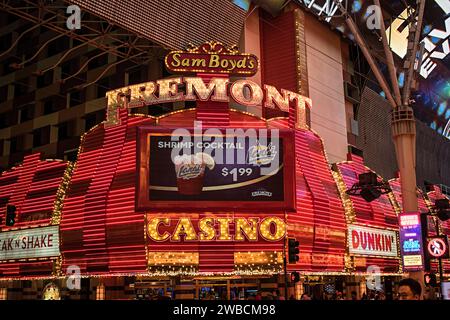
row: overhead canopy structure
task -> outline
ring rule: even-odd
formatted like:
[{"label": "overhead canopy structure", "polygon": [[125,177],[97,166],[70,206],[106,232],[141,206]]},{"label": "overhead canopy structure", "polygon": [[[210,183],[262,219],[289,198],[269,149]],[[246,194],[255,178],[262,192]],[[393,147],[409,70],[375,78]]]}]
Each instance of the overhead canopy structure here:
[{"label": "overhead canopy structure", "polygon": [[[412,97],[415,101],[414,112],[416,117],[444,136],[450,139],[450,51],[449,47],[450,41],[450,3],[445,0],[430,0],[425,2],[425,7],[423,19],[423,31],[419,38],[424,47],[421,72],[417,78],[418,82],[416,88],[412,92]],[[354,36],[345,23],[345,19],[339,8],[338,3],[343,6],[353,19],[370,50],[371,55],[377,59],[381,64],[387,64],[385,57],[379,28],[370,27],[371,23],[375,22],[375,14],[373,10],[374,1],[350,0],[296,0],[295,2],[301,5],[322,20],[329,23],[331,27],[341,32],[347,37],[353,40]],[[398,81],[401,88],[405,82],[406,75],[401,74],[408,44],[408,21],[414,14],[413,8],[418,7],[415,0],[380,0],[387,35],[393,54],[398,73]],[[386,68],[382,68],[382,72],[387,72]],[[373,85],[373,81],[367,84]]]},{"label": "overhead canopy structure", "polygon": [[[76,41],[71,49],[67,50],[55,65],[37,70],[37,74],[42,74],[56,67],[69,58],[77,50],[87,45],[99,49],[100,53],[91,59],[107,53],[117,56],[115,61],[109,64],[101,74],[94,82],[98,81],[110,68],[125,62],[132,65],[142,65],[157,58],[161,59],[164,55],[166,49],[184,49],[189,43],[199,44],[211,39],[221,39],[225,45],[238,44],[245,17],[245,11],[231,2],[215,0],[206,2],[197,0],[183,1],[179,0],[167,1],[149,0],[145,1],[135,0],[100,0],[96,1],[80,0],[65,1],[61,0],[47,1],[22,0],[18,1],[0,1],[0,9],[30,22],[12,43],[9,49],[0,53],[0,57],[9,54],[20,41],[27,37],[27,33],[37,28],[55,31],[55,36],[44,43],[38,52],[27,53],[25,58],[21,60],[15,59],[12,64],[19,69],[36,62],[40,52],[54,41],[62,37],[69,37]],[[66,11],[69,5],[77,5],[81,10],[81,28],[73,30],[67,29],[67,21],[71,14]],[[77,74],[73,74],[63,80],[75,79]],[[84,83],[84,87],[92,83]]]},{"label": "overhead canopy structure", "polygon": [[77,5],[81,8],[110,22],[156,42],[164,47],[174,49],[184,49],[188,43],[198,45],[212,39],[221,39],[221,42],[227,45],[233,45],[238,43],[245,17],[245,11],[230,1],[216,0],[203,1],[199,0],[173,0],[169,1],[149,0],[144,1],[140,0],[70,0],[69,2]]},{"label": "overhead canopy structure", "polygon": [[[143,53],[148,53],[150,48],[154,46],[151,41],[135,33],[120,27],[112,21],[102,19],[98,16],[94,14],[82,13],[83,24],[81,29],[72,31],[67,28],[66,23],[69,16],[66,12],[66,9],[69,4],[63,1],[32,1],[24,0],[22,1],[2,1],[0,8],[25,20],[30,21],[30,28],[23,31],[19,37],[26,37],[26,33],[37,27],[46,28],[56,32],[60,36],[68,36],[81,42],[97,48],[111,53],[122,59],[128,59],[136,63],[141,63],[143,59],[148,58]],[[2,52],[3,55],[8,52]],[[29,61],[24,61],[24,63],[33,61]]]}]

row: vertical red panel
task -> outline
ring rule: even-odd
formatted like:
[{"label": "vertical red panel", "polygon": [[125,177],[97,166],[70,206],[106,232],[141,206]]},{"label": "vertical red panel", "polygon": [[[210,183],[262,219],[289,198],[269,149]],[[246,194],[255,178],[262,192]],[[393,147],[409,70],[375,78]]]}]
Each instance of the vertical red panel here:
[{"label": "vertical red panel", "polygon": [[300,263],[301,269],[316,271],[344,271],[344,255],[346,248],[346,228],[344,211],[340,197],[329,167],[321,139],[313,132],[305,130],[296,130],[295,135],[297,198],[297,213],[289,215],[289,224],[293,223],[295,233],[300,239]]},{"label": "vertical red panel", "polygon": [[[67,162],[59,161],[41,161],[39,152],[25,157],[22,164],[8,171],[4,172],[0,175],[0,200],[1,216],[5,219],[6,204],[11,204],[15,205],[17,210],[15,223],[13,227],[9,227],[2,225],[0,231],[5,232],[11,230],[33,227],[46,226],[50,224],[59,187],[63,181],[63,177],[68,164]],[[0,262],[0,277],[51,276],[53,269],[53,260],[44,258],[40,261],[34,261]]]},{"label": "vertical red panel", "polygon": [[14,191],[13,191],[9,200],[9,203],[15,205],[17,209],[17,220],[20,221],[21,217],[22,210],[22,206],[32,182],[34,176],[40,159],[40,153],[36,153],[25,157],[22,165],[20,168],[20,173],[19,178],[17,182],[14,186]]},{"label": "vertical red panel", "polygon": [[[228,103],[224,102],[206,101],[197,101],[196,116],[196,120],[202,122],[203,127],[223,127],[229,125],[229,120],[230,116]],[[209,82],[213,77],[228,78],[228,75],[212,74],[206,74],[200,73],[196,75],[204,80],[205,84],[209,84]]]},{"label": "vertical red panel", "polygon": [[121,110],[121,125],[105,128],[101,125],[87,134],[81,144],[81,150],[71,182],[70,188],[64,205],[61,227],[64,267],[73,264],[80,266],[83,272],[88,273],[129,272],[145,272],[147,265],[145,252],[144,229],[144,212],[136,212],[134,207],[136,170],[136,125],[145,123],[154,124],[154,120],[150,118],[128,118],[127,110]]},{"label": "vertical red panel", "polygon": [[[349,196],[352,203],[356,217],[355,224],[364,225],[369,227],[388,228],[393,229],[398,231],[398,220],[397,215],[388,195],[381,195],[379,198],[371,202],[367,202],[361,196]],[[358,181],[358,175],[371,170],[364,166],[362,158],[351,154],[351,161],[338,163],[337,166],[347,189],[350,189],[352,185]],[[365,257],[355,257],[355,264],[356,270],[365,272],[369,265],[376,265],[380,267],[383,272],[398,272],[399,266],[399,259],[381,258],[367,256]]]},{"label": "vertical red panel", "polygon": [[[297,91],[296,59],[295,36],[295,18],[293,10],[280,14],[278,17],[274,18],[266,13],[262,12],[261,27],[261,48],[262,54],[261,58],[262,64],[262,83],[268,84],[294,92]],[[275,117],[287,116],[287,114],[279,110],[263,108],[263,116],[268,119]]]}]

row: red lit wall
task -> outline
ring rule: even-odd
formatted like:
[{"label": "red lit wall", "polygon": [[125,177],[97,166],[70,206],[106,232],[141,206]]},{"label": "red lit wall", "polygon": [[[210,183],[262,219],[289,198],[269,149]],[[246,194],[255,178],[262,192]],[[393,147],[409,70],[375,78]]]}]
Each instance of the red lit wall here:
[{"label": "red lit wall", "polygon": [[[0,216],[3,222],[0,227],[1,232],[22,229],[32,227],[40,227],[50,225],[55,206],[58,189],[63,181],[63,177],[68,165],[67,162],[56,160],[49,160],[41,161],[39,152],[25,157],[22,164],[7,171],[3,172],[0,176]],[[0,262],[0,277],[35,276],[50,276],[52,273],[54,260],[50,259],[43,259],[39,261]],[[13,227],[7,227],[4,223],[6,216],[6,204],[16,205],[16,219]]]},{"label": "red lit wall", "polygon": [[297,209],[296,213],[288,215],[289,228],[300,243],[300,261],[294,269],[316,271],[344,271],[344,259],[346,240],[346,228],[344,211],[339,194],[326,158],[322,140],[315,133],[305,130],[297,130],[295,134],[296,170],[296,191]]},{"label": "red lit wall", "polygon": [[121,112],[121,125],[105,128],[101,124],[85,135],[81,143],[81,148],[64,206],[60,229],[62,238],[63,266],[78,265],[83,273],[130,272],[146,272],[146,260],[144,236],[144,214],[135,212],[136,155],[136,126],[144,124],[150,125],[154,123],[154,119],[141,117],[137,118],[128,118],[126,110]]},{"label": "red lit wall", "polygon": [[[352,204],[355,215],[355,224],[371,227],[394,229],[398,231],[398,219],[392,203],[390,201],[388,195],[381,195],[381,197],[371,202],[366,202],[361,196],[349,196]],[[371,170],[364,166],[362,158],[351,154],[351,161],[341,162],[336,165],[341,176],[345,184],[345,189],[350,189],[354,183],[358,182],[358,175]],[[356,270],[365,272],[368,266],[372,265],[376,265],[380,267],[383,272],[398,272],[399,266],[399,259],[364,256],[355,256],[355,265]]]},{"label": "red lit wall", "polygon": [[[198,220],[206,216],[225,217],[260,217],[275,216],[285,219],[284,211],[251,213],[239,212],[191,212],[182,213],[160,212],[136,212],[134,206],[136,171],[136,126],[155,125],[155,119],[127,115],[122,111],[120,125],[106,128],[101,125],[87,133],[82,142],[79,156],[64,205],[61,227],[63,267],[75,264],[80,266],[83,273],[124,273],[147,272],[146,251],[153,252],[199,252],[199,272],[229,273],[234,271],[234,252],[274,251],[282,252],[284,241],[270,242],[262,240],[255,242],[154,242],[144,235],[145,219],[164,216],[176,219],[181,216],[190,218],[196,229]],[[289,236],[297,236],[301,243],[301,262],[292,269],[318,271],[325,270],[342,271],[344,267],[345,237],[344,211],[325,156],[322,143],[318,136],[308,131],[299,131],[296,136],[298,153],[297,164],[297,212],[288,214]],[[229,111],[229,125],[233,127],[256,128],[268,127],[287,128],[287,120],[266,121],[254,116],[236,111]],[[158,125],[166,127],[192,127],[193,121],[199,117],[196,109],[175,113],[158,118]],[[230,233],[234,231],[231,226]]]},{"label": "red lit wall", "polygon": [[[83,274],[122,273],[146,273],[148,269],[147,252],[199,252],[199,273],[229,273],[235,270],[234,256],[236,252],[283,251],[285,241],[231,242],[152,242],[145,234],[145,220],[163,215],[175,219],[180,217],[181,213],[165,212],[135,212],[136,159],[136,130],[138,126],[148,126],[157,125],[167,127],[190,127],[199,114],[193,109],[174,113],[158,118],[135,116],[128,116],[125,111],[121,111],[121,125],[106,127],[102,124],[91,130],[82,139],[78,160],[75,166],[65,198],[60,229],[63,270],[71,265],[79,266]],[[258,217],[277,216],[288,221],[288,237],[295,237],[300,243],[300,261],[294,265],[288,265],[290,270],[317,272],[332,271],[337,272],[344,271],[344,255],[346,251],[346,229],[344,209],[324,151],[322,140],[314,133],[308,130],[295,130],[296,169],[296,211],[286,213],[282,211],[249,213],[243,212],[186,212],[181,215],[190,218],[196,229],[198,220],[205,216],[226,217]],[[2,205],[13,199],[20,209],[18,227],[37,223],[24,221],[24,217],[34,216],[34,204],[38,204],[39,213],[52,211],[56,193],[66,166],[63,162],[39,161],[37,154],[26,158],[23,165],[3,174],[0,179]],[[352,200],[357,214],[357,222],[382,227],[396,227],[396,219],[392,207],[384,198],[368,205],[357,198]],[[288,119],[276,119],[269,121],[238,111],[230,111],[227,120],[232,127],[255,128],[290,128]],[[53,262],[2,264],[2,273],[9,275],[32,276],[50,274]],[[357,173],[365,170],[360,160],[339,165],[347,184],[352,185]],[[385,266],[385,270],[399,268],[395,260],[366,258],[366,263]],[[49,218],[37,222],[47,225]],[[234,231],[231,224],[230,234]],[[213,116],[209,121],[216,121]]]},{"label": "red lit wall", "polygon": [[[264,241],[259,236],[259,240],[255,242],[219,241],[199,242],[179,242],[175,243],[167,242],[157,242],[148,240],[148,250],[154,252],[199,252],[199,264],[198,271],[204,273],[230,273],[235,271],[234,258],[234,253],[238,252],[273,251],[282,252],[283,248],[283,241],[271,242]],[[230,127],[253,128],[263,128],[267,127],[266,121],[256,117],[236,111],[230,111],[222,109],[220,103],[215,103],[213,109],[206,109],[207,106],[201,106],[201,113],[197,110],[189,111],[161,118],[159,121],[159,126],[176,127],[193,127],[193,120],[202,120],[205,127],[210,126],[220,126],[224,118]],[[224,218],[253,217],[262,219],[268,216],[278,217],[284,220],[284,212],[265,212],[249,213],[233,211],[225,212],[209,212],[184,213],[171,213],[166,212],[152,213],[147,214],[148,219],[162,216],[171,218],[175,221],[182,216],[190,218],[197,233],[198,231],[198,220],[205,217],[219,217]],[[175,228],[175,224],[166,229],[170,233]],[[230,226],[230,234],[234,234],[234,228],[232,224]]]},{"label": "red lit wall", "polygon": [[[262,79],[262,83],[270,84],[278,88],[283,88],[295,92],[297,91],[296,59],[295,46],[295,19],[293,10],[281,14],[275,18],[266,12],[261,12],[260,24],[261,36],[261,55],[260,59],[261,63]],[[286,114],[278,110],[263,108],[263,117],[269,119],[273,117],[286,116]]]},{"label": "red lit wall", "polygon": [[[403,209],[401,191],[400,178],[396,178],[398,179],[393,179],[389,181],[392,190],[396,200],[402,212],[403,212]],[[418,208],[419,212],[427,212],[430,210],[429,209],[426,202],[426,198],[427,196],[419,189],[417,189],[418,203]],[[428,216],[428,226],[429,234],[431,235],[435,235],[436,233],[435,224],[432,218]]]}]

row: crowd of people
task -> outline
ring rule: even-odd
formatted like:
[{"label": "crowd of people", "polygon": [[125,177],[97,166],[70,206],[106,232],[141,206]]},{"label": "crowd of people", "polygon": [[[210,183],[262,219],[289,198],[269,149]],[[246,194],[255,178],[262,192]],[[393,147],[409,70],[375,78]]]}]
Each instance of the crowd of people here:
[{"label": "crowd of people", "polygon": [[[438,300],[436,293],[433,288],[427,287],[422,298],[422,288],[419,282],[411,278],[407,278],[400,281],[397,292],[394,292],[387,294],[383,291],[369,290],[358,297],[357,292],[353,291],[348,295],[340,291],[335,291],[331,293],[324,293],[319,296],[306,293],[302,293],[300,300],[422,300]],[[255,295],[250,295],[244,299],[246,300],[286,300],[284,294],[280,294],[280,290],[274,290],[269,292],[257,291]],[[292,294],[287,300],[297,300]],[[214,295],[210,295],[209,300],[215,300]]]},{"label": "crowd of people", "polygon": [[[325,292],[318,296],[305,293],[302,294],[300,300],[421,300],[422,290],[420,283],[411,278],[407,278],[400,281],[398,288],[398,291],[387,296],[383,291],[368,290],[359,297],[358,296],[356,291],[352,291],[348,297],[344,292],[339,291],[329,292]],[[279,290],[274,290],[271,292],[264,292],[258,291],[255,296],[250,296],[245,300],[285,300],[285,296],[281,294]],[[436,300],[437,298],[434,291],[427,287],[423,299],[428,300]],[[292,294],[288,300],[297,300]]]},{"label": "crowd of people", "polygon": [[337,291],[333,293],[328,294],[324,292],[323,296],[318,298],[309,296],[306,292],[301,296],[301,300],[315,300],[313,299],[322,300],[422,300],[420,299],[429,300],[438,300],[435,290],[431,287],[427,287],[424,293],[424,295],[422,298],[422,288],[419,282],[411,278],[406,278],[399,281],[398,291],[392,293],[392,296],[387,297],[387,295],[382,291],[369,290],[363,294],[359,299],[356,291],[351,291],[350,297],[346,297],[343,292]]},{"label": "crowd of people", "polygon": [[[340,291],[336,291],[332,293],[324,293],[320,296],[314,295],[310,295],[307,293],[302,293],[300,300],[423,300],[438,300],[436,293],[433,288],[427,287],[422,298],[422,288],[419,282],[411,278],[407,278],[400,281],[397,292],[387,295],[385,292],[381,291],[368,290],[359,297],[358,296],[356,291],[352,291],[349,296]],[[259,290],[254,294],[248,295],[244,300],[286,300],[286,297],[279,292],[281,291],[277,289],[269,292]],[[224,291],[220,297],[212,290],[201,297],[201,300],[228,300],[225,292]],[[163,295],[161,293],[150,295],[150,300],[160,300],[171,299],[170,295]],[[240,300],[238,296],[233,295],[230,300]],[[291,294],[288,300],[296,300],[296,298]]]}]

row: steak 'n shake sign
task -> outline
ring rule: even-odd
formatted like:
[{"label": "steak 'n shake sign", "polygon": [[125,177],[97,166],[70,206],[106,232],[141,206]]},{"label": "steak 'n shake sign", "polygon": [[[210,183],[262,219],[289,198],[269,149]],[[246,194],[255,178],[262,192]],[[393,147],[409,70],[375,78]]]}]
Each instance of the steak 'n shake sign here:
[{"label": "steak 'n shake sign", "polygon": [[13,231],[4,232],[0,233],[0,261],[9,260],[26,259],[33,258],[54,257],[60,255],[59,244],[59,226],[48,226],[50,227],[35,228]]},{"label": "steak 'n shake sign", "polygon": [[380,256],[398,258],[397,237],[397,232],[390,230],[381,229],[356,225],[349,225],[348,230],[348,237],[349,253],[353,254],[369,256]]}]

